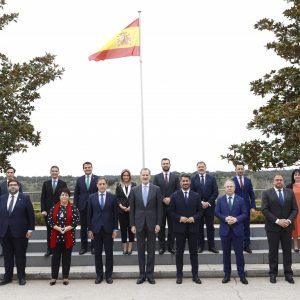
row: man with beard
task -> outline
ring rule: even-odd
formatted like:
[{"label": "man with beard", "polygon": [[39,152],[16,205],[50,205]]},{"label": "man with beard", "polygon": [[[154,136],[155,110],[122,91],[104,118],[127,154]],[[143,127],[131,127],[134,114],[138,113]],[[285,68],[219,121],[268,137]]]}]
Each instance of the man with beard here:
[{"label": "man with beard", "polygon": [[17,274],[20,286],[26,284],[25,274],[26,260],[26,252],[28,243],[28,239],[32,236],[32,232],[35,227],[35,219],[33,207],[29,196],[19,192],[19,183],[17,180],[13,179],[8,182],[8,189],[9,193],[1,196],[0,199],[0,238],[2,239],[5,273],[3,278],[0,282],[0,285],[5,285],[12,282],[13,275],[14,261],[16,262]]},{"label": "man with beard", "polygon": [[183,257],[186,240],[188,241],[193,281],[198,284],[202,284],[198,274],[198,265],[197,242],[197,235],[199,231],[199,221],[203,210],[201,203],[199,194],[190,190],[190,176],[186,174],[181,174],[180,180],[181,190],[180,190],[171,195],[170,211],[174,224],[173,223],[176,240],[176,261],[177,277],[176,284],[182,284],[183,268]]},{"label": "man with beard", "polygon": [[294,219],[298,213],[298,209],[295,196],[292,190],[284,187],[284,183],[283,176],[279,174],[276,174],[273,179],[273,188],[268,189],[263,192],[261,209],[266,219],[265,222],[265,226],[269,247],[269,274],[271,283],[276,283],[276,278],[278,274],[278,257],[279,241],[281,244],[283,259],[283,265],[285,280],[292,284],[294,283],[293,272],[291,267],[292,263],[291,244],[292,231],[294,227]]},{"label": "man with beard", "polygon": [[175,240],[174,236],[173,227],[173,222],[170,215],[169,209],[170,200],[170,196],[176,191],[180,189],[179,177],[175,174],[169,171],[170,169],[170,160],[167,158],[163,158],[161,161],[161,165],[163,172],[160,173],[154,176],[153,183],[154,185],[159,186],[161,193],[163,197],[163,208],[162,221],[160,231],[158,235],[159,243],[159,254],[163,254],[166,250],[165,232],[166,224],[166,220],[168,224],[168,233],[167,242],[168,250],[171,254],[175,254],[174,245]]}]

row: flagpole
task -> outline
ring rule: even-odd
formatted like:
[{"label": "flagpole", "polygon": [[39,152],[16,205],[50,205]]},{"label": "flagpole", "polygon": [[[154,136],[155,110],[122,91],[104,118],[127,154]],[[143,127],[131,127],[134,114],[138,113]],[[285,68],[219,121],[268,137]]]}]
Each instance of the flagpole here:
[{"label": "flagpole", "polygon": [[143,85],[142,60],[142,54],[141,35],[141,11],[138,11],[139,17],[139,35],[140,53],[139,57],[140,65],[140,82],[141,100],[141,126],[142,144],[142,166],[144,169],[145,165],[145,150],[144,131],[144,113],[143,94]]}]

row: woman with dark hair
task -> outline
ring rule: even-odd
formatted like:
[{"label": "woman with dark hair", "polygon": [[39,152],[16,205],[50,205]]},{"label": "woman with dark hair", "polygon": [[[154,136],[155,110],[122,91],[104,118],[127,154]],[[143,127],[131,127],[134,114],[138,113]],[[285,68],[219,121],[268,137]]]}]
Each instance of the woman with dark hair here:
[{"label": "woman with dark hair", "polygon": [[70,190],[67,188],[62,188],[60,192],[60,200],[50,211],[48,217],[48,223],[51,228],[51,233],[50,246],[53,253],[51,265],[51,270],[52,278],[50,282],[51,286],[56,284],[56,281],[58,277],[59,270],[61,257],[62,257],[62,264],[63,284],[68,286],[69,282],[68,279],[70,270],[71,260],[72,248],[75,243],[75,229],[79,222],[79,212],[77,208],[71,205],[70,200]]},{"label": "woman with dark hair", "polygon": [[[291,176],[291,183],[286,186],[288,188],[292,189],[295,195],[295,196],[297,203],[298,208],[300,208],[300,169],[294,169]],[[294,245],[294,251],[299,253],[298,238],[300,235],[300,214],[299,211],[294,221],[294,229],[292,234]]]},{"label": "woman with dark hair", "polygon": [[[131,174],[128,169],[124,169],[121,173],[120,179],[120,183],[117,185],[116,190],[117,203],[119,210],[119,220],[121,233],[121,237],[123,246],[123,254],[132,255],[132,250],[134,239],[134,235],[131,231],[129,223],[129,213],[130,209],[129,204],[129,199],[132,188],[137,184],[131,181]],[[128,238],[129,241],[127,241],[127,236]]]}]

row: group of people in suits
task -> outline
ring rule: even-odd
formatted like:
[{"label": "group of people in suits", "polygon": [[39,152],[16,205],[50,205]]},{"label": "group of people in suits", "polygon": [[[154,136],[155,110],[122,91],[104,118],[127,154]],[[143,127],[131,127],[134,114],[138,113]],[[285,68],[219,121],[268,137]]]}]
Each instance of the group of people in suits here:
[{"label": "group of people in suits", "polygon": [[[183,277],[183,257],[186,241],[188,242],[192,274],[192,280],[198,284],[202,284],[198,272],[198,254],[204,251],[204,224],[206,224],[207,232],[208,251],[218,253],[214,240],[214,215],[220,220],[220,236],[223,253],[224,275],[221,283],[229,283],[231,275],[231,248],[233,247],[236,257],[237,269],[241,283],[248,284],[245,273],[244,250],[251,255],[250,240],[250,214],[256,211],[255,197],[251,180],[244,175],[245,170],[243,162],[237,162],[235,167],[236,175],[224,183],[225,194],[218,198],[218,187],[215,178],[206,171],[206,164],[202,161],[197,164],[197,174],[192,177],[187,174],[176,175],[170,171],[170,160],[164,157],[161,161],[162,171],[151,180],[151,171],[147,168],[143,168],[140,173],[141,184],[137,185],[131,181],[131,173],[127,168],[121,172],[120,181],[114,194],[107,191],[108,183],[106,178],[92,174],[93,164],[87,161],[83,165],[84,175],[77,179],[74,195],[74,205],[70,201],[70,192],[65,182],[59,179],[59,168],[53,165],[50,170],[50,179],[44,182],[41,197],[41,211],[45,218],[47,226],[47,249],[45,256],[52,255],[51,268],[52,278],[49,285],[55,285],[57,279],[60,262],[62,257],[63,284],[67,285],[71,263],[72,248],[75,243],[75,229],[79,222],[79,215],[81,226],[81,255],[88,251],[88,238],[92,239],[91,250],[95,255],[96,285],[105,279],[108,284],[113,283],[113,241],[120,228],[124,255],[132,253],[134,239],[136,235],[139,266],[139,276],[136,283],[141,284],[146,280],[151,284],[155,284],[154,272],[156,235],[158,235],[160,256],[166,251],[176,255],[177,284],[181,284]],[[300,199],[300,169],[292,172],[292,183],[285,188],[282,175],[276,174],[273,179],[273,188],[264,191],[262,197],[262,211],[266,219],[266,230],[269,247],[270,282],[275,284],[278,273],[278,255],[279,241],[282,248],[285,280],[294,284],[292,268],[291,243],[292,233],[294,240],[294,252],[298,251],[298,238],[294,224],[298,211],[298,203]],[[34,228],[34,211],[29,197],[22,192],[20,183],[14,178],[15,169],[11,167],[6,170],[7,180],[0,185],[0,236],[4,256],[5,274],[0,283],[2,285],[12,282],[13,268],[15,259],[19,284],[26,284],[25,272],[27,244]],[[104,273],[102,256],[103,248],[106,256]],[[168,223],[168,234],[166,239],[166,223]]]}]

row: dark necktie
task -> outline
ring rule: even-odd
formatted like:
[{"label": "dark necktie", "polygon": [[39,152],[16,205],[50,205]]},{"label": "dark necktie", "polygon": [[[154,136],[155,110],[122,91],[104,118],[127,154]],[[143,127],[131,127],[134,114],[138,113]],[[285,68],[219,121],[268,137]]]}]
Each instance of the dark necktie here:
[{"label": "dark necktie", "polygon": [[10,205],[9,203],[8,212],[10,216],[13,210],[14,199],[14,195],[12,195],[11,198]]},{"label": "dark necktie", "polygon": [[56,185],[57,185],[57,181],[55,180],[54,179],[52,183],[53,195],[55,193]]},{"label": "dark necktie", "polygon": [[239,176],[240,184],[241,189],[243,189],[244,185],[243,186],[242,176]]},{"label": "dark necktie", "polygon": [[228,197],[228,201],[229,199],[228,204],[230,210],[231,210],[233,202],[232,204],[232,197]]},{"label": "dark necktie", "polygon": [[164,179],[165,183],[166,188],[167,187],[169,182],[168,178],[168,174],[166,172],[165,175]]},{"label": "dark necktie", "polygon": [[101,196],[100,201],[101,209],[105,208],[104,207],[104,194],[102,193],[99,195]]},{"label": "dark necktie", "polygon": [[184,192],[184,194],[185,204],[188,205],[188,197],[187,192]]},{"label": "dark necktie", "polygon": [[282,193],[282,191],[280,188],[278,191],[279,197],[279,201],[282,206],[284,205],[284,201]]},{"label": "dark necktie", "polygon": [[201,184],[203,188],[204,186],[204,175],[202,173],[201,178]]}]

